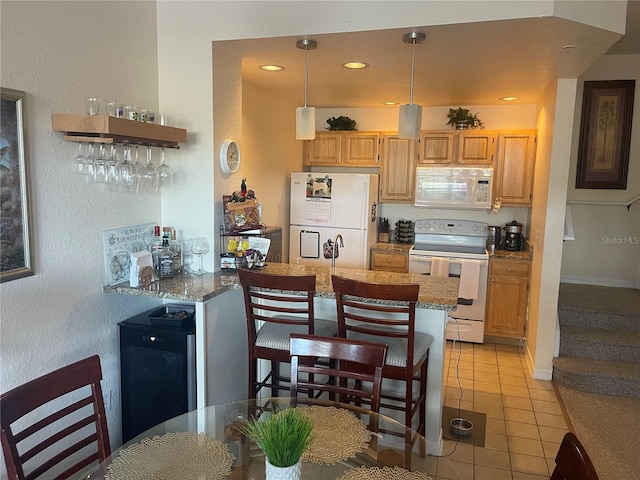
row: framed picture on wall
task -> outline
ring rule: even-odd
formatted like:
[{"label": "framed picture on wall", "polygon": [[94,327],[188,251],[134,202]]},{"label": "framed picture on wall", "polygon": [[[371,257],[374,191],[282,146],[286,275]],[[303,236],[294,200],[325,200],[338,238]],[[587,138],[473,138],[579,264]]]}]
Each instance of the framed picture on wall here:
[{"label": "framed picture on wall", "polygon": [[0,88],[0,210],[0,281],[3,282],[20,278],[34,274],[31,247],[29,205],[24,135],[24,124],[23,105],[25,93],[13,89]]},{"label": "framed picture on wall", "polygon": [[579,143],[576,181],[575,188],[580,189],[626,189],[631,133],[635,80],[618,80],[614,81],[585,81]]}]

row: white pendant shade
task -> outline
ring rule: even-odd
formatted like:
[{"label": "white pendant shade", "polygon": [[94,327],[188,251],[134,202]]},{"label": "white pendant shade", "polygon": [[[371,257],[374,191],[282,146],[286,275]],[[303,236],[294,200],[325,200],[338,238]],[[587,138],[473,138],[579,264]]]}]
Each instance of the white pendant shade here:
[{"label": "white pendant shade", "polygon": [[296,140],[311,140],[315,139],[315,107],[309,107],[305,106],[303,107],[297,107],[296,112]]},{"label": "white pendant shade", "polygon": [[399,106],[398,137],[404,139],[417,139],[420,137],[422,110],[422,106],[415,104],[408,104]]}]

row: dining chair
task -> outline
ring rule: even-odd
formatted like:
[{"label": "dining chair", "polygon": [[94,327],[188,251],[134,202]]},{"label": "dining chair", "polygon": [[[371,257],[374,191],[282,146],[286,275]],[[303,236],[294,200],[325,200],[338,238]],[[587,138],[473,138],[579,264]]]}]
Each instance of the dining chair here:
[{"label": "dining chair", "polygon": [[69,478],[91,464],[103,461],[111,452],[101,386],[102,373],[99,356],[95,355],[37,378],[0,395],[1,440],[9,480],[29,480],[40,478],[59,480]]},{"label": "dining chair", "polygon": [[598,480],[598,476],[594,467],[585,449],[574,433],[568,432],[564,436],[555,459],[556,466],[550,478],[552,480]]},{"label": "dining chair", "polygon": [[[387,344],[369,342],[333,337],[325,337],[291,333],[290,338],[291,376],[291,395],[295,404],[300,390],[306,391],[309,398],[314,397],[316,391],[329,393],[329,399],[334,399],[336,394],[339,403],[354,403],[359,406],[363,404],[369,405],[372,412],[379,413],[382,378],[382,373],[387,351]],[[328,360],[328,364],[320,364],[315,360],[320,358]]]},{"label": "dining chair", "polygon": [[[291,333],[301,333],[329,337],[337,335],[337,322],[328,320],[316,319],[314,313],[314,299],[316,280],[315,275],[293,276],[269,274],[246,269],[238,269],[237,272],[243,289],[246,313],[248,340],[248,398],[255,398],[262,388],[271,388],[271,396],[276,396],[283,390],[288,392],[290,379],[280,373],[281,364],[289,364],[290,360],[289,346]],[[270,370],[258,377],[258,360],[270,361]]]},{"label": "dining chair", "polygon": [[[344,278],[336,275],[332,275],[332,282],[336,298],[338,325],[338,337],[345,338],[388,343],[388,350],[383,372],[383,378],[394,380],[392,388],[383,388],[381,396],[381,407],[404,412],[404,425],[420,435],[409,440],[412,445],[416,438],[420,438],[420,455],[425,456],[426,392],[428,359],[429,349],[433,339],[430,335],[415,331],[415,314],[419,288],[418,284],[377,284]],[[418,419],[416,427],[411,426],[416,415]],[[414,396],[414,382],[417,382],[417,394]]]}]

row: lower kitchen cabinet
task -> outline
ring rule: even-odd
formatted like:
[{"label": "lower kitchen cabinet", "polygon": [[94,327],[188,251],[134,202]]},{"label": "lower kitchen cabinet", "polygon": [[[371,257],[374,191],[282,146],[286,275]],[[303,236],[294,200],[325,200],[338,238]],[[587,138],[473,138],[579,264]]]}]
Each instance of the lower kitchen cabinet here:
[{"label": "lower kitchen cabinet", "polygon": [[529,260],[517,260],[498,258],[491,258],[489,265],[489,275],[487,295],[487,306],[485,326],[485,335],[520,340],[525,336],[525,325],[528,303],[529,267]]},{"label": "lower kitchen cabinet", "polygon": [[371,252],[371,270],[382,271],[386,271],[404,273],[408,273],[408,250],[405,252],[400,252],[388,250],[384,250],[382,251],[378,250],[374,247]]}]

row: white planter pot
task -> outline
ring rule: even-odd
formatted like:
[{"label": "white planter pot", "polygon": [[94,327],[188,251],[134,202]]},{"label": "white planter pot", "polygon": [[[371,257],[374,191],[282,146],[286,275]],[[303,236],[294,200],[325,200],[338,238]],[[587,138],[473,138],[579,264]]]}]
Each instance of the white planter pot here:
[{"label": "white planter pot", "polygon": [[288,467],[277,467],[273,465],[265,458],[266,480],[300,480],[301,476],[301,458],[295,465]]}]

